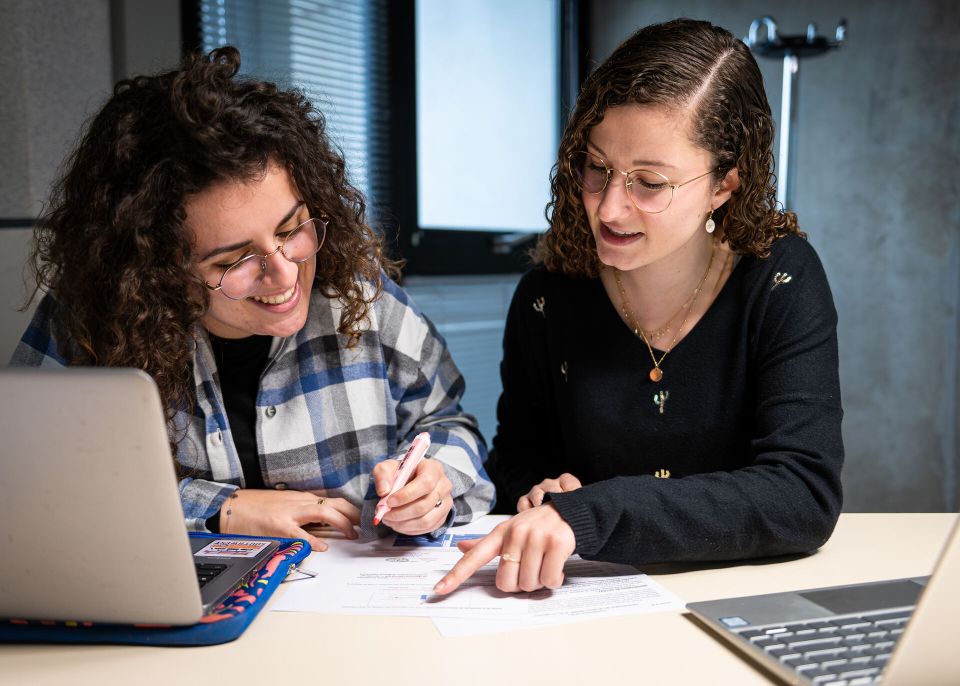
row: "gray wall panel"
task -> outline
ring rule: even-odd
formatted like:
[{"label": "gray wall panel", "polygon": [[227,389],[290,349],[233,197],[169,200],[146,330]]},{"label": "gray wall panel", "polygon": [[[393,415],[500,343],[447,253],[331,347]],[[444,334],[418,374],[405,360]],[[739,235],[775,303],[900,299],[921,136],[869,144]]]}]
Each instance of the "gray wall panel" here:
[{"label": "gray wall panel", "polygon": [[[108,0],[84,0],[80,3],[53,0],[4,0],[0,25],[0,77],[4,84],[4,95],[0,104],[0,158],[3,162],[0,178],[0,218],[32,218],[39,214],[61,162],[73,147],[82,123],[97,110],[108,95],[111,87],[111,44]],[[27,315],[16,311],[25,294],[21,275],[29,244],[29,230],[14,229],[0,231],[0,354],[0,363],[6,363],[27,321]]]}]

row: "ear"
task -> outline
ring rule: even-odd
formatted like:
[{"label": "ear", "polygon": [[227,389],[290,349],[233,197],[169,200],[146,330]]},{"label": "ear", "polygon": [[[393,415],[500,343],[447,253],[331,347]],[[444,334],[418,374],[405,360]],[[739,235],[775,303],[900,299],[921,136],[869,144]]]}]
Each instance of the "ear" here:
[{"label": "ear", "polygon": [[734,167],[728,171],[715,190],[712,203],[715,210],[728,201],[733,192],[740,188],[740,183],[738,168]]}]

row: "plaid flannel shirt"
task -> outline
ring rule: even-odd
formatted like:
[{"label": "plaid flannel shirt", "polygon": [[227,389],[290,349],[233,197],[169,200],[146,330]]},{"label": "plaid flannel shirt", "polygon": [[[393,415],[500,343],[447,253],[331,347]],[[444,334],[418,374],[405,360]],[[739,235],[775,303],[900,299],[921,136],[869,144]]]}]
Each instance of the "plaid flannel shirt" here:
[{"label": "plaid flannel shirt", "polygon": [[[307,322],[295,336],[274,339],[256,403],[256,436],[264,482],[268,488],[309,491],[346,499],[361,508],[362,529],[370,532],[377,498],[370,472],[380,460],[401,457],[418,432],[429,431],[432,443],[428,456],[441,462],[453,486],[454,507],[444,526],[466,523],[490,510],[494,501],[494,488],[483,468],[487,450],[474,418],[460,408],[464,382],[439,333],[399,286],[384,276],[384,291],[369,309],[366,325],[357,345],[348,349],[346,337],[337,333],[342,304],[313,288]],[[205,531],[205,520],[218,512],[224,500],[236,489],[245,486],[241,465],[230,431],[214,359],[206,332],[197,324],[193,371],[196,384],[196,403],[192,413],[179,412],[169,430],[178,447],[176,458],[187,477],[180,479],[179,487],[187,528]],[[59,352],[51,327],[51,299],[46,295],[10,361],[12,365],[42,366],[70,364]]]}]

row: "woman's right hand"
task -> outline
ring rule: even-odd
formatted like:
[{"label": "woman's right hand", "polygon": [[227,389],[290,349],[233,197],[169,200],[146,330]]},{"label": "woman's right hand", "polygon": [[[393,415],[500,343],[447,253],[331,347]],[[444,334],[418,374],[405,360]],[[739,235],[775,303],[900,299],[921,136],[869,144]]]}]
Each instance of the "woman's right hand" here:
[{"label": "woman's right hand", "polygon": [[237,489],[224,503],[220,511],[220,531],[225,534],[242,534],[291,538],[301,538],[309,542],[314,551],[325,551],[329,547],[322,538],[311,535],[303,527],[309,524],[325,524],[341,532],[347,539],[356,539],[358,535],[354,528],[360,521],[360,510],[346,499],[318,496],[310,492],[249,489]]},{"label": "woman's right hand", "polygon": [[570,473],[564,473],[555,479],[545,479],[539,484],[535,486],[525,495],[518,500],[517,507],[518,513],[528,509],[541,505],[546,493],[568,492],[579,489],[582,485],[579,479]]}]

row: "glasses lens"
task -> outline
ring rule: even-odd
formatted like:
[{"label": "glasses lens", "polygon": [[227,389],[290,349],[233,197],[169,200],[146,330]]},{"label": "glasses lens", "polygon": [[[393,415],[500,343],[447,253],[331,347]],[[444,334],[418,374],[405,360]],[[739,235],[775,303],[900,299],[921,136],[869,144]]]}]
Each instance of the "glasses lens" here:
[{"label": "glasses lens", "polygon": [[254,294],[258,290],[264,274],[264,261],[259,255],[251,255],[226,270],[220,283],[223,294],[229,298],[239,300]]},{"label": "glasses lens", "polygon": [[288,234],[283,244],[282,253],[287,260],[297,263],[304,262],[317,253],[325,235],[325,223],[315,219],[309,219]]},{"label": "glasses lens", "polygon": [[602,159],[588,152],[579,152],[572,155],[570,159],[572,171],[577,182],[584,191],[591,193],[598,193],[603,190],[607,182],[608,175],[607,168]]},{"label": "glasses lens", "polygon": [[639,209],[646,212],[655,213],[665,210],[669,205],[672,198],[672,191],[667,178],[656,172],[648,170],[636,170],[631,173],[628,179],[632,199]]}]

